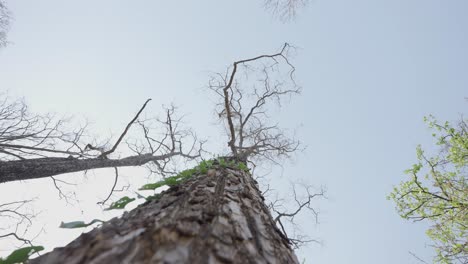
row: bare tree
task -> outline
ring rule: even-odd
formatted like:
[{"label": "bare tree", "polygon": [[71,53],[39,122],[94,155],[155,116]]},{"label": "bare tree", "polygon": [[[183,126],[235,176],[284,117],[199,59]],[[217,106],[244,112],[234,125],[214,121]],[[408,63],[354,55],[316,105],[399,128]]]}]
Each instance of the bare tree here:
[{"label": "bare tree", "polygon": [[277,16],[278,18],[284,22],[288,21],[295,18],[299,9],[304,7],[308,4],[308,0],[265,0],[264,3],[266,9],[271,11],[273,15]]},{"label": "bare tree", "polygon": [[7,8],[4,0],[0,0],[0,48],[6,46],[8,42],[7,41],[7,34],[9,30],[11,16],[9,11]]},{"label": "bare tree", "polygon": [[285,43],[278,53],[262,55],[248,59],[236,61],[224,74],[217,74],[212,77],[209,83],[209,88],[215,92],[221,99],[217,105],[216,112],[221,122],[226,124],[229,139],[228,144],[233,156],[243,161],[262,158],[275,162],[282,158],[288,158],[293,153],[300,149],[300,142],[285,135],[285,131],[280,128],[276,123],[269,122],[267,109],[271,111],[270,101],[281,107],[281,100],[290,96],[300,94],[300,88],[294,80],[295,67],[289,62],[288,56],[292,48],[289,44]]},{"label": "bare tree", "polygon": [[[293,223],[295,217],[305,208],[317,215],[310,202],[317,197],[323,196],[323,192],[313,193],[306,187],[306,197],[300,197],[293,188],[297,209],[288,209],[277,207],[272,207],[277,216],[273,217],[258,186],[258,182],[252,176],[246,164],[265,160],[277,163],[301,148],[300,142],[291,137],[275,123],[268,122],[270,103],[280,106],[283,99],[299,93],[300,89],[294,80],[294,68],[288,58],[291,47],[285,43],[278,53],[263,55],[235,62],[224,74],[217,74],[211,79],[210,88],[219,96],[220,102],[217,106],[217,115],[226,126],[230,154],[213,160],[203,161],[197,166],[161,181],[143,186],[143,190],[155,189],[167,184],[170,189],[146,198],[146,202],[120,218],[111,220],[90,232],[82,235],[65,247],[55,249],[51,252],[30,261],[33,263],[300,263],[292,250],[307,240],[299,236],[287,237],[284,222]],[[149,164],[151,170],[170,176],[175,170],[169,166],[169,159],[175,157],[194,158],[199,156],[201,148],[193,133],[179,127],[180,119],[175,116],[173,108],[167,108],[163,119],[143,119],[139,117],[148,100],[129,123],[113,146],[104,148],[91,144],[66,153],[52,153],[72,156],[71,158],[42,157],[23,160],[19,158],[2,162],[0,170],[0,177],[4,171],[14,173],[15,179],[44,177],[48,175],[101,167],[116,167]],[[111,155],[127,135],[128,130],[135,127],[142,133],[140,140],[127,139],[127,145],[134,155],[118,159],[111,159]],[[37,169],[37,160],[46,160],[56,165],[53,170]],[[157,138],[152,132],[155,123],[164,130]],[[181,147],[186,137],[194,139],[187,149]],[[34,177],[29,176],[15,163],[33,171]],[[115,168],[116,183],[119,171]],[[30,150],[41,152],[37,149],[23,148]]]},{"label": "bare tree", "polygon": [[[174,108],[167,109],[165,120],[148,119],[144,120],[137,120],[150,100],[148,99],[133,118],[127,125],[113,146],[109,147],[108,142],[100,143],[88,135],[87,125],[80,126],[72,122],[72,118],[59,118],[52,114],[38,115],[30,112],[26,103],[21,99],[13,100],[5,94],[0,94],[0,159],[0,183],[14,181],[47,177],[51,178],[60,198],[64,198],[68,202],[70,196],[62,190],[61,185],[70,183],[53,177],[64,173],[83,171],[98,168],[115,167],[116,177],[108,198],[101,203],[105,203],[113,193],[118,179],[117,167],[146,165],[153,173],[160,169],[164,174],[166,165],[171,159],[178,156],[189,159],[199,157],[202,143],[196,140],[196,136],[188,130],[179,129],[180,118],[174,119],[175,113]],[[0,204],[0,218],[7,220],[12,224],[7,226],[0,225],[0,239],[13,238],[26,243],[31,244],[30,240],[25,237],[34,215],[30,212],[23,212],[30,200]],[[137,149],[131,148],[135,153],[126,157],[113,159],[109,156],[115,152],[135,123],[145,127],[143,140],[133,141],[133,146],[138,145]],[[192,141],[188,150],[183,147],[183,141],[192,136]],[[7,221],[1,222],[7,225]]]},{"label": "bare tree", "polygon": [[[286,42],[277,53],[262,55],[234,62],[223,74],[214,74],[210,80],[208,88],[218,95],[220,100],[216,105],[216,115],[225,126],[228,137],[228,145],[232,157],[241,162],[247,162],[253,166],[262,161],[269,161],[278,165],[282,159],[289,158],[295,153],[303,148],[299,141],[287,135],[285,131],[276,123],[270,121],[270,115],[275,105],[280,109],[282,101],[300,93],[300,88],[297,84],[294,76],[295,68],[289,58],[294,48]],[[277,198],[269,204],[269,208],[276,216],[274,220],[290,243],[296,248],[303,244],[317,240],[310,239],[303,235],[288,235],[281,219],[286,219],[295,230],[294,218],[304,210],[310,211],[317,222],[318,213],[311,205],[312,200],[324,197],[325,193],[323,189],[315,193],[311,191],[311,186],[304,185],[307,194],[305,197],[299,198],[294,185],[292,190],[296,208],[288,212],[284,207],[278,206],[281,199]]]},{"label": "bare tree", "polygon": [[[158,123],[160,131],[146,131],[141,144],[147,144],[144,148],[134,149],[135,154],[120,158],[111,158],[110,155],[114,153],[121,143],[133,124],[137,123],[141,125],[146,123],[137,119],[150,100],[148,99],[129,123],[114,144],[110,147],[103,145],[94,145],[90,143],[85,144],[86,136],[86,125],[72,130],[67,128],[67,120],[57,119],[50,115],[33,115],[29,112],[25,103],[20,100],[12,102],[6,97],[0,105],[0,155],[0,183],[5,182],[40,178],[58,175],[65,173],[84,171],[92,169],[131,166],[139,166],[151,163],[162,169],[161,164],[166,164],[172,158],[178,156],[191,159],[199,157],[202,142],[197,142],[195,135],[184,130],[180,131],[177,123],[171,117],[174,113],[174,109],[167,110],[167,120]],[[190,136],[192,141],[186,150],[183,142]],[[151,137],[149,132],[153,132],[160,137]]]}]

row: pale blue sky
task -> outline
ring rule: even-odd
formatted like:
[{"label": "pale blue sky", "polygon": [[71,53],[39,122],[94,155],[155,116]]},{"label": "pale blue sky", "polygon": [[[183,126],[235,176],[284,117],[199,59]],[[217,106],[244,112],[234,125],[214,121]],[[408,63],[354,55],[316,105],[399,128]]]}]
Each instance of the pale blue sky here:
[{"label": "pale blue sky", "polygon": [[[299,218],[304,232],[324,240],[324,246],[311,245],[297,252],[308,263],[334,264],[417,263],[408,250],[429,261],[433,254],[425,237],[423,223],[411,224],[400,219],[391,203],[385,197],[404,176],[402,172],[415,161],[416,144],[430,145],[430,134],[422,121],[424,115],[433,114],[441,120],[455,120],[467,110],[468,64],[468,2],[463,0],[394,0],[312,1],[293,22],[283,24],[262,9],[262,2],[249,0],[227,1],[110,1],[9,0],[8,4],[15,18],[9,36],[12,45],[0,50],[0,91],[8,90],[11,95],[24,96],[34,111],[84,115],[92,121],[97,132],[117,134],[147,97],[153,98],[150,110],[156,114],[162,104],[176,103],[187,116],[186,121],[201,135],[216,143],[213,147],[226,145],[218,136],[219,128],[213,126],[212,103],[205,87],[210,72],[223,70],[232,61],[278,50],[285,41],[299,47],[294,63],[297,68],[297,81],[303,88],[303,94],[276,116],[283,127],[298,128],[297,134],[309,148],[293,164],[285,165],[282,175],[278,170],[271,174],[273,184],[280,185],[288,178],[307,180],[310,184],[327,186],[329,200],[321,203],[321,223],[316,227],[308,217]],[[45,196],[50,185],[49,181],[30,185],[39,197]],[[48,204],[47,214],[63,217]],[[83,205],[78,209],[89,213],[97,210]],[[53,239],[70,235],[61,230]],[[3,185],[0,190],[11,190],[13,185]],[[99,183],[109,184],[110,178]]]}]

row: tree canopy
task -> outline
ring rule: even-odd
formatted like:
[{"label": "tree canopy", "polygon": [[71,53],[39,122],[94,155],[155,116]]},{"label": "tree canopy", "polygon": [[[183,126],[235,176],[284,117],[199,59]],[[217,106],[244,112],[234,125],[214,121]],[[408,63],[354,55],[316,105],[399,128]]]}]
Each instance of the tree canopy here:
[{"label": "tree canopy", "polygon": [[468,153],[468,127],[467,120],[462,118],[456,126],[448,122],[442,123],[438,122],[432,115],[424,119],[433,133],[439,153],[429,156],[420,145],[416,148],[418,162],[404,172],[410,177],[396,187],[389,196],[396,204],[398,213],[405,219],[416,221],[428,221],[433,224],[427,231],[427,235],[433,240],[437,255],[434,261],[442,263],[467,263],[468,259],[468,179],[467,175]]}]

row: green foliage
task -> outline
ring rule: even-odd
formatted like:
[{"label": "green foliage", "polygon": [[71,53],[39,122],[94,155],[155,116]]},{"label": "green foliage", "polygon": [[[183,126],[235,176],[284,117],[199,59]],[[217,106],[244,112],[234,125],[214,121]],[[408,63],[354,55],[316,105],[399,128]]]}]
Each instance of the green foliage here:
[{"label": "green foliage", "polygon": [[195,167],[194,168],[185,170],[174,176],[164,178],[163,180],[153,183],[146,184],[142,186],[139,190],[153,190],[160,187],[167,185],[168,186],[173,186],[190,178],[194,175],[197,174],[205,174],[213,167],[214,161],[212,160],[205,160],[201,162],[200,163],[200,164]]},{"label": "green foliage", "polygon": [[426,220],[433,224],[427,231],[427,235],[434,241],[437,254],[435,261],[441,263],[452,263],[456,261],[462,263],[468,263],[468,179],[467,175],[468,151],[468,128],[466,120],[461,120],[456,129],[448,122],[441,124],[436,121],[431,115],[424,120],[434,132],[433,136],[440,151],[434,156],[428,157],[420,145],[416,150],[418,162],[405,172],[410,178],[396,187],[388,197],[396,203],[396,209],[402,218],[415,221]]},{"label": "green foliage", "polygon": [[139,190],[153,190],[160,187],[167,185],[168,186],[173,186],[189,178],[195,173],[198,172],[194,169],[189,169],[181,172],[178,175],[164,178],[164,179],[155,183],[146,184],[142,186]]},{"label": "green foliage", "polygon": [[222,157],[220,157],[216,159],[220,167],[225,168],[231,168],[238,169],[244,171],[248,171],[248,168],[246,164],[242,162],[237,162],[234,160],[227,161]]},{"label": "green foliage", "polygon": [[110,207],[109,207],[104,210],[122,209],[124,209],[127,204],[135,200],[135,198],[130,198],[127,196],[125,196],[116,201],[111,204]]},{"label": "green foliage", "polygon": [[211,169],[214,163],[214,160],[205,160],[201,162],[196,168],[200,174],[206,174],[207,173],[209,169]]},{"label": "green foliage", "polygon": [[238,162],[240,163],[237,163],[237,169],[244,171],[248,171],[249,170],[246,164],[242,162]]},{"label": "green foliage", "polygon": [[152,195],[145,198],[146,200],[147,201],[158,200],[160,199],[162,195],[161,193],[157,193],[157,194]]},{"label": "green foliage", "polygon": [[234,168],[245,171],[248,171],[248,168],[245,163],[239,162],[238,163],[233,160],[228,162],[223,158],[218,158],[211,160],[204,160],[195,167],[194,168],[185,170],[174,176],[164,178],[163,180],[153,183],[146,184],[139,188],[139,190],[154,190],[165,185],[169,186],[173,186],[182,182],[190,178],[194,175],[199,174],[205,174],[217,163],[220,167],[225,168],[229,167]]},{"label": "green foliage", "polygon": [[30,256],[33,254],[42,250],[44,250],[44,247],[40,246],[28,246],[30,247],[26,247],[18,249],[14,251],[5,259],[0,258],[0,264],[7,264],[22,263],[26,263]]},{"label": "green foliage", "polygon": [[227,163],[224,158],[218,158],[217,160],[218,162],[220,167],[225,168],[226,168],[228,164]]},{"label": "green foliage", "polygon": [[83,228],[91,225],[98,222],[104,222],[104,221],[97,219],[93,219],[91,222],[87,223],[86,223],[83,221],[76,221],[68,222],[66,223],[62,222],[59,227],[62,228],[70,229],[79,228]]}]

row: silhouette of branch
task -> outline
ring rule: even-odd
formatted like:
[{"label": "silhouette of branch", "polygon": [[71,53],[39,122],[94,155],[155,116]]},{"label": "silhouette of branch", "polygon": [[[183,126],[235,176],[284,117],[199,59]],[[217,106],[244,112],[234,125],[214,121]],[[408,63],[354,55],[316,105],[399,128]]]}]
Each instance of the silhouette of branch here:
[{"label": "silhouette of branch", "polygon": [[[3,182],[32,179],[53,176],[65,173],[76,172],[99,168],[131,166],[140,166],[148,164],[164,173],[164,165],[174,158],[193,159],[199,157],[202,150],[203,141],[199,141],[194,133],[189,130],[179,129],[180,119],[173,119],[174,107],[165,110],[166,118],[163,120],[156,120],[160,130],[165,130],[163,137],[149,135],[149,127],[146,123],[152,120],[137,120],[149,101],[148,99],[133,118],[127,125],[123,132],[110,150],[106,151],[102,147],[98,147],[87,144],[85,148],[80,147],[85,127],[66,133],[63,128],[64,120],[55,120],[49,116],[31,115],[27,110],[26,104],[22,101],[11,102],[6,98],[0,105],[0,164],[0,183]],[[144,137],[139,139],[133,144],[126,143],[137,155],[114,159],[109,159],[108,155],[114,152],[127,134],[134,123],[139,124],[144,130]],[[193,140],[190,147],[185,149],[185,142],[189,139]],[[146,141],[147,145],[142,147],[141,143]],[[64,153],[69,157],[63,157]]]},{"label": "silhouette of branch", "polygon": [[[175,153],[182,158],[192,160],[200,157],[203,150],[204,141],[198,139],[195,133],[188,129],[181,129],[182,117],[177,117],[175,113],[175,106],[165,109],[165,118],[153,118],[136,121],[143,133],[144,136],[132,141],[127,141],[128,147],[135,153],[139,155],[146,153],[150,153],[153,155],[160,153]],[[176,168],[169,168],[169,163],[171,158],[155,160],[147,164],[147,168],[152,172],[162,174],[163,176],[176,173]],[[188,147],[184,146],[186,141],[191,141]]]},{"label": "silhouette of branch", "polygon": [[70,119],[59,119],[50,114],[42,115],[31,114],[27,106],[23,100],[12,100],[4,94],[0,94],[0,160],[8,161],[11,160],[24,160],[32,158],[66,155],[73,157],[89,157],[91,156],[79,147],[81,139],[85,136],[86,128],[86,124],[75,129],[68,129],[67,127],[70,123]]},{"label": "silhouette of branch", "polygon": [[277,198],[269,204],[269,208],[277,215],[274,220],[280,228],[285,236],[289,241],[295,248],[299,248],[301,245],[312,242],[320,243],[320,241],[315,239],[311,239],[305,235],[301,234],[294,234],[293,236],[289,236],[284,225],[283,219],[285,220],[293,226],[296,226],[295,221],[295,217],[301,213],[306,210],[312,214],[315,220],[315,223],[318,223],[318,211],[312,207],[312,201],[317,199],[325,197],[325,192],[322,187],[318,192],[311,192],[312,186],[304,186],[306,193],[305,197],[301,198],[298,195],[294,184],[292,184],[292,190],[296,207],[295,209],[291,209],[286,211],[283,207],[282,203],[282,199]]},{"label": "silhouette of branch", "polygon": [[[33,200],[22,200],[1,204],[0,205],[0,221],[3,224],[0,230],[4,231],[7,230],[7,233],[3,234],[0,234],[0,239],[11,237],[14,237],[16,240],[21,241],[26,244],[31,244],[31,240],[25,238],[18,233],[26,233],[28,227],[32,225],[32,219],[36,216],[29,212],[25,211],[24,207]],[[10,226],[6,223],[12,222]],[[23,230],[24,232],[19,231]]]},{"label": "silhouette of branch", "polygon": [[102,153],[99,157],[102,158],[107,158],[107,154],[108,155],[114,152],[120,143],[127,133],[131,126],[137,119],[146,106],[149,101],[151,101],[151,99],[147,99],[146,101],[135,116],[127,125],[124,131],[120,136],[117,141],[111,149]]},{"label": "silhouette of branch", "polygon": [[[266,159],[275,163],[280,159],[288,156],[301,148],[300,142],[285,135],[284,130],[280,129],[278,125],[268,123],[268,116],[266,108],[270,102],[276,102],[280,107],[283,97],[300,94],[300,88],[294,80],[295,68],[288,59],[289,54],[292,47],[286,42],[278,53],[262,55],[234,62],[224,75],[219,73],[212,76],[208,87],[222,98],[222,102],[218,103],[216,111],[219,118],[227,124],[228,135],[229,139],[228,144],[232,154],[240,160],[246,161],[253,157]],[[246,77],[239,76],[243,71]],[[258,74],[246,74],[253,72]],[[285,73],[282,68],[286,68]]]},{"label": "silhouette of branch", "polygon": [[8,42],[7,39],[7,34],[9,30],[11,16],[9,11],[6,5],[4,0],[0,0],[0,48],[6,46]]},{"label": "silhouette of branch", "polygon": [[291,20],[295,18],[299,9],[304,7],[308,4],[308,0],[265,0],[264,5],[266,9],[271,11],[273,15],[278,17],[281,21],[286,22]]},{"label": "silhouette of branch", "polygon": [[116,167],[114,167],[115,175],[115,177],[113,185],[109,194],[103,201],[97,203],[100,204],[105,204],[109,199],[112,195],[114,191],[117,184],[119,175],[118,170],[118,168]]}]

